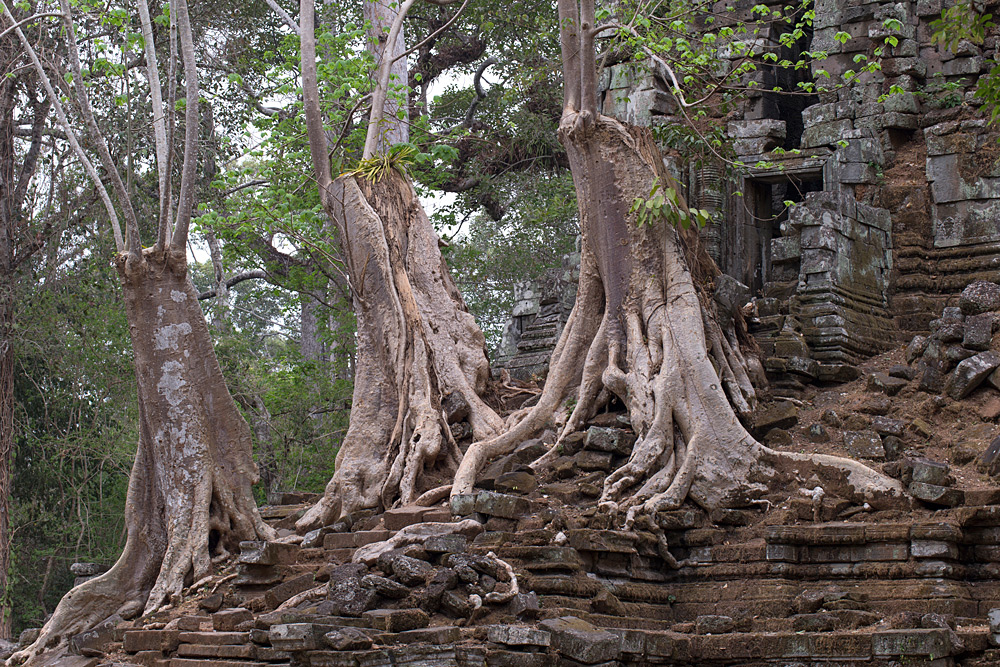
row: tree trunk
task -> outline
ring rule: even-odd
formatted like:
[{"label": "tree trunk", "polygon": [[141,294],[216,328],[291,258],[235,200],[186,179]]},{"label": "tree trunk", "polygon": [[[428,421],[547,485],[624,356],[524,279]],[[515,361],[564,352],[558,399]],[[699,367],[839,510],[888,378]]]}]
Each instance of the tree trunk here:
[{"label": "tree trunk", "polygon": [[10,639],[12,632],[9,581],[10,546],[9,504],[12,491],[10,469],[13,447],[13,409],[14,405],[13,386],[14,353],[11,338],[13,322],[13,301],[12,294],[13,286],[6,276],[0,276],[0,639]]},{"label": "tree trunk", "polygon": [[136,364],[141,435],[127,495],[125,517],[127,540],[122,556],[108,572],[73,589],[63,598],[34,645],[14,656],[14,661],[27,660],[30,666],[40,654],[62,649],[71,637],[116,613],[128,619],[178,600],[183,588],[213,572],[213,562],[237,550],[241,540],[274,539],[274,531],[261,520],[250,490],[258,475],[252,456],[250,431],[228,392],[195,291],[188,276],[183,246],[174,252],[145,249],[141,261],[130,261],[127,253],[117,256]]},{"label": "tree trunk", "polygon": [[[897,504],[904,495],[900,483],[846,458],[778,452],[761,445],[748,433],[736,415],[749,413],[756,398],[733,330],[723,331],[712,301],[697,286],[717,275],[717,268],[699,244],[696,231],[681,232],[663,218],[641,226],[631,209],[633,202],[650,198],[655,185],[677,188],[664,167],[660,153],[648,129],[628,127],[596,112],[593,0],[559,0],[566,97],[559,135],[567,151],[577,195],[582,231],[581,277],[577,300],[551,360],[548,379],[536,407],[513,429],[495,440],[474,443],[466,454],[452,488],[452,496],[471,493],[478,470],[488,459],[507,452],[551,420],[565,398],[575,393],[576,403],[559,439],[580,428],[613,393],[625,405],[638,440],[628,462],[606,478],[600,503],[606,511],[627,510],[624,525],[631,526],[637,515],[677,508],[688,498],[706,509],[746,506],[765,501],[768,494],[786,498],[802,487],[823,486],[826,493],[879,507]],[[558,446],[534,464],[539,468],[553,458]]]},{"label": "tree trunk", "polygon": [[394,170],[377,184],[350,176],[341,177],[320,193],[329,216],[337,222],[351,283],[357,323],[357,363],[350,425],[337,457],[336,472],[321,501],[297,523],[300,531],[312,529],[358,509],[413,503],[425,490],[449,483],[463,454],[451,436],[449,422],[468,420],[476,438],[492,437],[504,427],[498,415],[480,399],[489,375],[484,338],[451,279],[438,247],[438,239],[407,178]]},{"label": "tree trunk", "polygon": [[15,98],[13,81],[0,82],[0,638],[9,639],[12,632],[9,583],[10,545],[9,534],[9,503],[12,490],[10,469],[13,447],[13,410],[14,406],[13,383],[14,354],[12,337],[14,320],[14,295],[15,281],[14,268],[15,240],[13,196],[14,182],[13,109]]}]

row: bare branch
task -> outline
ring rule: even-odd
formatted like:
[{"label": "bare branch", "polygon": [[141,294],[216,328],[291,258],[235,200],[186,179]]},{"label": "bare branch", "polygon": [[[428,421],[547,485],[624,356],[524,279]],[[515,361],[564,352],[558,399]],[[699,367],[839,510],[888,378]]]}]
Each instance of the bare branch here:
[{"label": "bare branch", "polygon": [[[392,60],[393,63],[408,56],[436,38],[454,23],[461,15],[464,10],[469,4],[470,0],[465,0],[459,8],[455,15],[449,19],[446,23],[423,40],[411,48],[396,56]],[[443,6],[456,2],[458,0],[450,0],[438,2],[431,0],[426,0],[429,4],[433,4]]]},{"label": "bare branch", "polygon": [[301,31],[299,26],[289,14],[274,0],[265,0],[266,3],[296,35],[301,37]]},{"label": "bare branch", "polygon": [[33,15],[20,21],[8,28],[0,32],[0,39],[6,37],[9,33],[26,24],[44,17],[63,17],[64,14],[57,12],[47,12]]},{"label": "bare branch", "polygon": [[[261,269],[257,269],[237,274],[225,281],[226,288],[230,288],[240,283],[248,280],[261,279],[267,280],[268,276],[267,272]],[[205,300],[217,296],[217,289],[211,289],[198,295],[198,300]]]},{"label": "bare branch", "polygon": [[0,2],[0,9],[3,15],[11,24],[15,33],[31,60],[48,97],[56,112],[57,117],[65,132],[67,141],[82,163],[87,174],[94,184],[109,216],[111,223],[117,251],[122,253],[125,248],[117,212],[93,164],[83,150],[69,122],[64,109],[54,88],[33,47],[26,37],[5,3]]},{"label": "bare branch", "polygon": [[186,246],[191,217],[194,208],[196,171],[199,149],[200,118],[199,113],[199,88],[192,33],[186,0],[174,0],[179,35],[180,39],[185,81],[185,131],[184,156],[175,225],[171,246],[180,251]]}]

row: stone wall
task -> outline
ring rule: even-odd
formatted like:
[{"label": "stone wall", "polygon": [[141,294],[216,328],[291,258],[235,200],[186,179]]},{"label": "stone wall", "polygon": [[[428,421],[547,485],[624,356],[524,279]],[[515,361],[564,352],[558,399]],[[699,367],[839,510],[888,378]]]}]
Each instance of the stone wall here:
[{"label": "stone wall", "polygon": [[[759,320],[754,328],[772,370],[811,369],[801,375],[831,379],[851,376],[840,369],[893,347],[923,330],[973,279],[1000,280],[1000,144],[971,97],[977,78],[991,69],[997,37],[989,36],[981,47],[963,41],[952,53],[932,42],[930,22],[941,15],[942,1],[926,0],[903,2],[859,2],[855,0],[817,0],[814,32],[798,48],[829,51],[829,58],[812,66],[835,75],[857,67],[856,56],[869,56],[888,34],[883,22],[891,18],[900,21],[899,42],[882,61],[882,71],[860,76],[853,85],[814,96],[773,94],[771,88],[795,89],[794,73],[763,67],[751,75],[760,85],[725,122],[737,161],[749,166],[738,169],[717,164],[687,171],[688,199],[717,212],[717,222],[706,229],[706,241],[723,271],[749,286],[758,299]],[[662,74],[656,67],[621,64],[606,69],[601,78],[603,113],[651,127],[682,123]],[[736,2],[733,20],[747,19],[751,4]],[[843,45],[833,37],[842,30],[853,37]],[[764,31],[758,38],[776,45],[777,36]],[[903,91],[886,97],[892,85]],[[788,210],[783,202],[797,202]]]}]

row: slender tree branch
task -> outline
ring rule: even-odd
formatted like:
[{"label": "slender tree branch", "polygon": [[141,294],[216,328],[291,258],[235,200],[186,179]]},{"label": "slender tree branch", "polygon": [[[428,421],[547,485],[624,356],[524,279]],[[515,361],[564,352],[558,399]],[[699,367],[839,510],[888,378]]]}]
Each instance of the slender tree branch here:
[{"label": "slender tree branch", "polygon": [[[226,287],[230,288],[242,282],[250,280],[261,279],[266,280],[268,277],[267,271],[261,269],[257,269],[234,275],[225,281]],[[211,289],[198,295],[198,300],[205,300],[217,296],[217,289]]]},{"label": "slender tree branch", "polygon": [[[152,112],[152,121],[160,190],[161,196],[168,188],[169,173],[168,169],[166,125],[154,38],[147,0],[137,0],[144,45],[147,81],[151,90]],[[161,251],[167,242],[167,227],[164,216],[161,216],[158,226],[156,249]]]},{"label": "slender tree branch", "polygon": [[122,253],[125,248],[117,212],[93,164],[85,154],[69,122],[64,109],[56,92],[37,54],[8,8],[6,4],[0,2],[0,9],[3,15],[12,25],[14,31],[32,62],[49,100],[55,109],[57,117],[65,132],[67,141],[83,165],[86,172],[94,184],[108,213],[112,228],[117,251]]},{"label": "slender tree branch", "polygon": [[299,26],[289,14],[274,0],[265,0],[266,3],[296,35],[301,37],[301,31]]},{"label": "slender tree branch", "polygon": [[386,43],[386,48],[389,53],[385,54],[376,71],[376,85],[372,95],[373,101],[368,123],[367,134],[363,152],[362,159],[369,159],[374,155],[379,143],[379,134],[385,111],[385,105],[388,94],[392,66],[394,59],[389,56],[390,50],[396,42],[408,12],[416,0],[404,0],[399,6],[397,14],[392,22]]},{"label": "slender tree branch", "polygon": [[196,172],[199,149],[200,117],[199,112],[199,85],[192,33],[186,0],[173,0],[177,4],[173,8],[177,16],[178,31],[180,39],[185,81],[185,130],[184,157],[175,226],[171,246],[179,250],[185,247],[194,206],[196,186]]},{"label": "slender tree branch", "polygon": [[[419,43],[393,58],[391,62],[394,63],[399,60],[408,56],[433,40],[450,27],[461,15],[464,10],[469,4],[470,0],[465,0],[459,8],[455,15],[452,17],[443,25]],[[439,2],[435,2],[432,0],[424,0],[431,4],[443,6],[455,3],[458,0],[443,0]]]},{"label": "slender tree branch", "polygon": [[67,33],[67,48],[71,71],[74,78],[73,84],[81,114],[87,127],[91,142],[96,150],[103,166],[107,172],[117,196],[126,222],[126,239],[130,253],[138,256],[141,251],[138,223],[127,190],[108,148],[107,143],[97,124],[83,78],[78,46],[76,40],[76,30],[68,0],[60,0],[60,6],[64,15],[63,19]]},{"label": "slender tree branch", "polygon": [[21,209],[32,176],[35,172],[43,141],[43,133],[45,121],[51,104],[46,98],[41,101],[32,100],[32,106],[34,114],[31,132],[31,143],[22,163],[17,182],[13,194],[12,210],[16,211]]},{"label": "slender tree branch", "polygon": [[301,52],[301,69],[304,111],[306,116],[307,130],[315,177],[319,185],[321,197],[332,181],[322,115],[320,107],[316,66],[315,17],[315,9],[314,0],[300,0]]},{"label": "slender tree branch", "polygon": [[0,32],[0,39],[6,37],[9,33],[26,24],[45,17],[63,17],[64,14],[57,12],[47,12],[45,13],[39,13],[24,19],[8,28]]}]

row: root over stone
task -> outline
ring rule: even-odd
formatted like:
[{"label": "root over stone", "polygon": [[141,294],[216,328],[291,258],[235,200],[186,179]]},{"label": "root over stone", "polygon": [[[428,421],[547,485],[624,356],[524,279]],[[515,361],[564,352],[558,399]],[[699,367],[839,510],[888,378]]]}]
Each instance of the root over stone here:
[{"label": "root over stone", "polygon": [[337,225],[352,290],[358,329],[358,358],[350,425],[337,457],[336,471],[319,503],[296,524],[300,532],[311,530],[357,510],[415,503],[424,492],[449,482],[463,455],[451,434],[450,423],[467,420],[476,438],[493,438],[504,426],[498,415],[481,399],[489,374],[484,339],[449,274],[439,249],[438,239],[407,178],[394,171],[377,183],[350,176],[340,177],[322,192],[325,209]]},{"label": "root over stone", "polygon": [[74,588],[62,599],[34,644],[11,657],[10,664],[34,664],[64,650],[71,638],[115,614],[127,619],[157,610],[165,604],[178,601],[185,586],[211,573],[213,561],[237,550],[240,540],[273,539],[274,531],[262,521],[250,490],[257,478],[249,429],[228,392],[194,288],[189,280],[183,248],[177,252],[145,250],[139,260],[124,253],[118,260],[136,362],[140,417],[140,438],[129,486],[125,507],[126,545],[117,563],[106,573]]},{"label": "root over stone", "polygon": [[[748,364],[732,328],[723,329],[714,303],[697,285],[712,281],[718,270],[698,244],[697,232],[680,230],[663,221],[640,226],[629,211],[635,198],[648,198],[655,182],[672,185],[649,131],[625,126],[611,118],[567,113],[559,132],[567,149],[577,191],[583,237],[579,296],[551,362],[548,381],[536,407],[514,428],[500,437],[472,444],[455,478],[452,496],[470,493],[479,469],[489,459],[508,452],[552,420],[568,396],[578,399],[559,439],[580,428],[612,394],[625,405],[638,439],[628,462],[606,478],[600,504],[614,512],[622,511],[625,525],[631,525],[638,516],[675,508],[688,499],[705,508],[746,506],[783,487],[812,482],[836,487],[840,495],[878,505],[897,503],[904,494],[899,483],[853,461],[829,456],[809,456],[776,451],[759,444],[741,423],[755,407],[756,395],[747,370]],[[555,456],[552,451],[533,464],[539,469]]]}]

